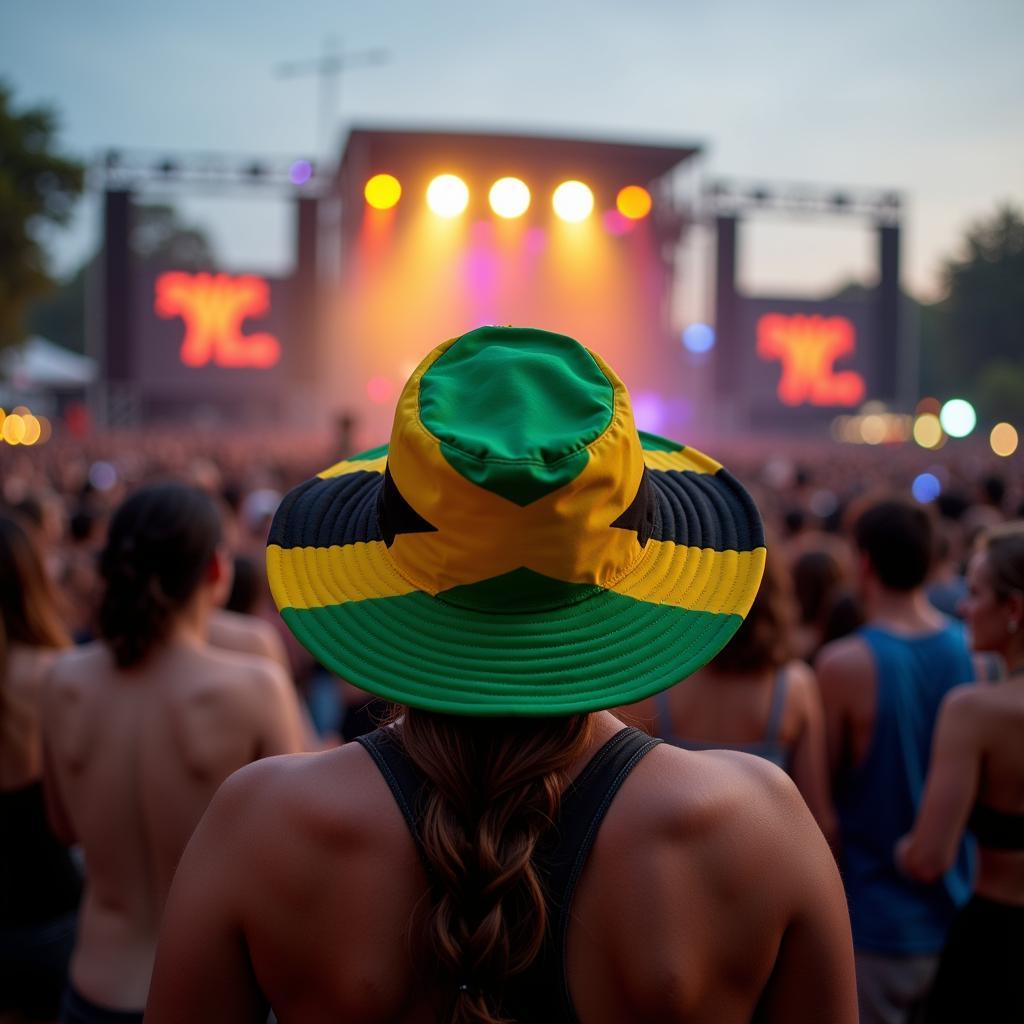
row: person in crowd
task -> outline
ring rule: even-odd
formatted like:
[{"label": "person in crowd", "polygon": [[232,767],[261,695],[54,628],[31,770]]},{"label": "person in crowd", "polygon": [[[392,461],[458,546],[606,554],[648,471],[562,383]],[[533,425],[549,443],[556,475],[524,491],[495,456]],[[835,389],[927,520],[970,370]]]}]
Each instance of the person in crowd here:
[{"label": "person in crowd", "polygon": [[898,843],[898,863],[911,878],[926,885],[940,879],[953,863],[965,828],[973,832],[980,850],[979,865],[972,897],[951,926],[928,1008],[929,1022],[998,1021],[1024,1020],[1024,992],[1019,969],[1024,960],[1024,745],[1020,742],[1024,732],[1024,521],[991,528],[970,561],[968,572],[969,590],[962,606],[975,650],[999,653],[1010,675],[997,685],[980,685],[957,688],[944,699],[939,716],[923,800],[912,831]]},{"label": "person in crowd", "polygon": [[[637,435],[622,382],[588,351],[567,337],[518,328],[481,328],[441,346],[423,361],[400,398],[390,448],[350,458],[287,495],[274,520],[267,550],[269,578],[286,622],[329,669],[399,706],[394,724],[326,754],[270,760],[237,773],[218,793],[183,857],[169,897],[146,1016],[147,1024],[262,1022],[269,1002],[282,1021],[413,1022],[701,1022],[822,1020],[851,1024],[855,1018],[852,954],[841,884],[826,843],[790,779],[767,761],[734,752],[691,752],[626,727],[607,710],[664,688],[718,652],[754,599],[764,554],[760,521],[747,493],[709,458],[662,439]],[[721,497],[688,520],[684,510],[705,487]]]},{"label": "person in crowd", "polygon": [[41,714],[43,681],[59,651],[71,642],[57,612],[56,596],[31,531],[16,517],[0,512],[0,1021],[55,1020],[66,979],[82,882],[67,850],[51,832],[47,820],[43,786],[43,753]]},{"label": "person in crowd", "polygon": [[268,659],[216,649],[207,642],[208,621],[222,594],[228,562],[221,541],[219,513],[209,497],[181,483],[145,486],[127,498],[114,515],[99,564],[104,587],[98,618],[100,641],[64,655],[53,667],[45,695],[44,726],[47,743],[47,778],[51,819],[64,841],[81,843],[89,869],[62,1020],[72,1024],[106,1021],[112,1012],[125,1024],[142,1019],[164,900],[181,852],[217,787],[234,770],[262,756],[302,750],[300,714],[291,684],[279,667]]},{"label": "person in crowd", "polygon": [[827,838],[832,839],[835,827],[829,792],[822,707],[813,669],[793,656],[796,616],[792,587],[776,556],[768,555],[760,588],[748,615],[729,644],[709,664],[671,688],[625,710],[657,736],[677,746],[693,750],[738,749],[767,759],[789,772]]},{"label": "person in crowd", "polygon": [[819,549],[810,549],[800,553],[794,560],[792,570],[793,584],[799,612],[799,621],[795,632],[794,647],[797,656],[808,662],[812,662],[823,643],[826,620],[843,586],[844,581],[841,563],[830,551]]},{"label": "person in crowd", "polygon": [[924,588],[934,547],[932,519],[920,506],[905,500],[883,500],[867,506],[855,520],[853,531],[860,558],[861,590],[868,621],[858,632],[825,646],[816,664],[824,703],[828,750],[839,829],[839,861],[848,899],[856,958],[861,1021],[865,1024],[911,1021],[927,999],[949,924],[969,893],[971,863],[966,843],[959,844],[950,869],[935,883],[921,887],[900,873],[892,855],[897,840],[911,828],[920,801],[938,707],[950,689],[975,677],[961,624],[942,616],[926,599]]}]

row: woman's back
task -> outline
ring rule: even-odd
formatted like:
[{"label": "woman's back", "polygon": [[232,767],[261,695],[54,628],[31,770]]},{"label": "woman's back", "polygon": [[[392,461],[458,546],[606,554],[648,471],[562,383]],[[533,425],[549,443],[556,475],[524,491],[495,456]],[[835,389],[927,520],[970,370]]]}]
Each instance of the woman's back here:
[{"label": "woman's back", "polygon": [[[797,1007],[810,1005],[820,983],[822,1019],[846,1020],[830,1001],[851,982],[842,953],[849,940],[840,884],[830,854],[794,789],[775,768],[733,753],[690,753],[661,744],[639,761],[610,805],[576,889],[568,935],[567,980],[581,1024],[645,1020],[703,1022],[750,1021],[760,999],[767,1020],[797,1020]],[[343,1020],[357,1024],[433,1022],[447,994],[435,990],[436,966],[417,952],[409,930],[430,889],[410,831],[384,777],[359,743],[326,754],[273,761],[246,769],[222,789],[182,863],[162,942],[147,1022],[178,1021],[187,1006],[191,1021],[259,1021],[258,989],[269,999],[281,1019],[301,1024]],[[588,748],[571,771],[574,776],[621,725],[604,713]],[[802,966],[827,934],[833,951],[811,978]],[[238,837],[261,851],[258,858],[245,855]]]},{"label": "woman's back", "polygon": [[297,735],[288,680],[272,662],[184,643],[167,646],[138,668],[119,670],[106,647],[98,643],[64,656],[54,669],[47,700],[47,724],[52,806],[66,837],[82,843],[88,866],[88,884],[72,971],[77,988],[106,1005],[138,1007],[144,1004],[162,907],[182,849],[221,781],[257,757],[297,749]]}]

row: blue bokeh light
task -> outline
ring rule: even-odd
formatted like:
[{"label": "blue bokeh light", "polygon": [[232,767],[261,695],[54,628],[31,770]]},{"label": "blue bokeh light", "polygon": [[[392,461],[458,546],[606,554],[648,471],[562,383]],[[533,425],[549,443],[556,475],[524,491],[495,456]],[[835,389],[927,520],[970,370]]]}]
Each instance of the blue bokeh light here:
[{"label": "blue bokeh light", "polygon": [[928,503],[935,500],[941,492],[942,486],[937,476],[929,472],[924,472],[915,477],[911,488],[913,496],[919,503]]},{"label": "blue bokeh light", "polygon": [[307,183],[313,176],[313,168],[311,162],[304,159],[300,159],[295,161],[291,166],[289,173],[289,178],[293,185],[302,185]]},{"label": "blue bokeh light", "polygon": [[684,347],[690,352],[697,354],[704,354],[711,350],[715,343],[715,333],[714,328],[707,324],[701,323],[696,323],[689,326],[683,331],[682,340]]}]

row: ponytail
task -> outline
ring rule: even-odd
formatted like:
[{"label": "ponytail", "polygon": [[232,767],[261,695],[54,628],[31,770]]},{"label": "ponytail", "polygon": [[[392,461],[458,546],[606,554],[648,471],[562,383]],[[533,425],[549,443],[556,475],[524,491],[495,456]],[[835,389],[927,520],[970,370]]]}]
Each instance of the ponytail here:
[{"label": "ponytail", "polygon": [[428,781],[420,831],[434,886],[434,897],[424,922],[423,944],[438,958],[444,991],[451,993],[444,1020],[448,1024],[513,1024],[501,1009],[504,981],[527,970],[540,954],[548,929],[544,885],[534,860],[538,844],[556,821],[569,768],[587,747],[591,736],[590,715],[553,719],[465,719],[408,709],[399,730],[407,754]]},{"label": "ponytail", "polygon": [[126,668],[138,664],[170,634],[176,616],[195,594],[221,540],[220,517],[210,497],[180,483],[150,485],[134,493],[119,507],[112,520],[107,542],[100,558],[100,572],[106,585],[99,612],[99,631],[110,648],[119,667]]}]

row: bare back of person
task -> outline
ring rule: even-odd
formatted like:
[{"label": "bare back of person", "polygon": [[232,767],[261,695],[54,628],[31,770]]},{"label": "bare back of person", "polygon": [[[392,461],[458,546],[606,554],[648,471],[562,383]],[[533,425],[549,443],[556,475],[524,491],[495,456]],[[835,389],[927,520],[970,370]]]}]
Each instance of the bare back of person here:
[{"label": "bare back of person", "polygon": [[[973,745],[973,770],[979,771],[975,803],[1003,815],[1024,817],[1024,745],[1020,742],[1024,732],[1024,676],[1017,676],[996,685],[967,686],[949,695],[949,713],[959,718],[959,730],[965,742]],[[980,896],[1004,904],[1024,906],[1024,850],[994,848],[979,843],[979,862],[973,890]]]},{"label": "bare back of person", "polygon": [[[694,753],[660,744],[638,763],[609,808],[576,891],[568,940],[567,978],[581,1024],[688,1021],[692,1024],[816,1019],[842,1024],[856,1020],[849,933],[839,876],[827,847],[794,787],[779,770],[755,758],[730,752]],[[177,1022],[186,1008],[194,1024],[263,1021],[266,997],[282,1020],[295,1024],[425,1024],[436,1021],[438,999],[429,951],[418,949],[409,927],[430,897],[428,883],[409,830],[383,776],[362,746],[355,743],[329,753],[273,760],[241,771],[221,790],[182,861],[164,928],[146,1024]],[[610,713],[599,714],[590,745],[569,773],[574,775],[622,725]],[[260,855],[245,856],[240,841]]]},{"label": "bare back of person", "polygon": [[48,778],[51,815],[66,841],[79,841],[86,852],[88,882],[71,971],[75,988],[102,1006],[136,1010],[145,1004],[162,907],[182,850],[220,783],[237,768],[265,755],[302,749],[295,698],[284,672],[265,659],[216,650],[191,640],[179,639],[160,647],[136,668],[118,669],[105,645],[95,644],[67,655],[54,666],[46,699]]}]

